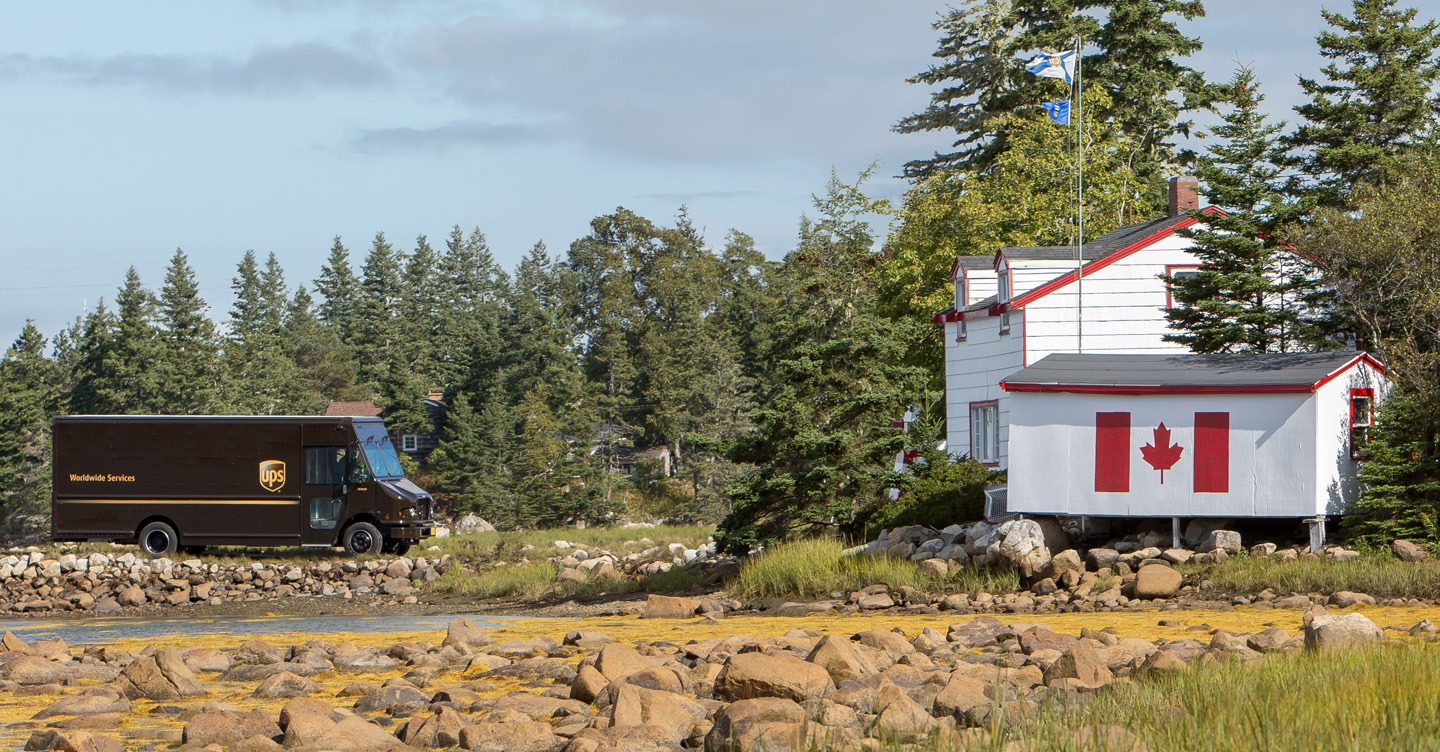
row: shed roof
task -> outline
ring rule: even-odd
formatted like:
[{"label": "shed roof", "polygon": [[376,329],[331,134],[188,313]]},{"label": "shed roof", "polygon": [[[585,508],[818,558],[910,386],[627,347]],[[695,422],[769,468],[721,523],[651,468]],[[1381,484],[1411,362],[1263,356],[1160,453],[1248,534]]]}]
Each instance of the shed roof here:
[{"label": "shed roof", "polygon": [[1368,354],[1353,352],[1132,355],[1060,353],[1050,355],[1002,380],[1001,387],[1010,392],[1068,392],[1122,394],[1279,393],[1309,393],[1363,360],[1383,372],[1383,366]]},{"label": "shed roof", "polygon": [[330,402],[327,406],[325,415],[334,416],[378,417],[383,410],[372,401],[338,401]]}]

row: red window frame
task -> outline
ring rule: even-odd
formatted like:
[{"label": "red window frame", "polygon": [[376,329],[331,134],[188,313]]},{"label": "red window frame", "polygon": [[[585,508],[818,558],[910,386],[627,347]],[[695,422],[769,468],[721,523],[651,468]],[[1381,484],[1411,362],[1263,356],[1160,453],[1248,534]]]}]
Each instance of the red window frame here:
[{"label": "red window frame", "polygon": [[1166,309],[1173,308],[1172,283],[1168,280],[1178,271],[1185,271],[1196,270],[1200,268],[1201,264],[1176,264],[1176,265],[1165,265],[1165,274],[1167,281],[1165,286],[1166,292]]},{"label": "red window frame", "polygon": [[[1348,405],[1349,419],[1349,452],[1351,460],[1365,460],[1371,457],[1370,453],[1364,450],[1364,446],[1369,442],[1369,430],[1374,424],[1375,412],[1374,389],[1368,388],[1351,388]],[[1362,398],[1366,401],[1367,411],[1366,422],[1357,426],[1356,421],[1356,411],[1357,401]],[[1362,435],[1358,446],[1356,441],[1357,433]]]},{"label": "red window frame", "polygon": [[[969,421],[970,435],[970,457],[986,467],[999,467],[999,419],[998,400],[984,400],[970,403],[967,417]],[[981,461],[975,454],[975,429],[974,412],[977,407],[995,407],[993,433],[995,444],[994,448],[995,460],[989,462]]]}]

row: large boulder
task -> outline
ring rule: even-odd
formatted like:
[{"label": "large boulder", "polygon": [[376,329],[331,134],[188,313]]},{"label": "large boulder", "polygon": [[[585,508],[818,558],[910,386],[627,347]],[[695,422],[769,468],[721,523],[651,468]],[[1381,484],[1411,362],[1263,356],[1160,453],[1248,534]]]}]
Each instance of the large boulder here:
[{"label": "large boulder", "polygon": [[1022,576],[1028,578],[1032,577],[1050,563],[1051,551],[1045,544],[1044,532],[1037,520],[1010,520],[1000,525],[995,531],[996,539],[989,547],[989,552],[1019,570]]},{"label": "large boulder", "polygon": [[655,665],[654,661],[640,654],[630,645],[617,642],[603,646],[595,657],[594,668],[609,682],[617,681]]},{"label": "large boulder", "polygon": [[785,752],[804,749],[804,732],[805,710],[793,700],[775,697],[742,699],[722,708],[715,715],[714,724],[705,739],[705,752],[722,752],[758,750],[769,752]]},{"label": "large boulder", "polygon": [[638,726],[652,726],[665,729],[673,743],[678,745],[693,734],[696,722],[704,720],[707,714],[706,708],[695,701],[675,693],[652,690],[628,684],[614,684],[608,690],[610,697],[610,727]]},{"label": "large boulder", "polygon": [[[172,702],[187,697],[203,696],[205,692],[193,675],[184,664],[177,651],[168,646],[158,650],[154,656],[143,656],[131,662],[122,672],[117,681],[118,688],[131,700],[144,699],[155,701]],[[161,667],[160,662],[165,662],[165,668]]]},{"label": "large boulder", "polygon": [[694,616],[698,605],[692,599],[651,594],[647,600],[643,618],[689,618]]},{"label": "large boulder", "polygon": [[1078,641],[1066,651],[1044,672],[1043,677],[1047,685],[1058,681],[1067,686],[1079,685],[1088,688],[1095,688],[1109,683],[1113,678],[1113,674],[1101,660],[1089,641],[1083,639]]},{"label": "large boulder", "polygon": [[61,752],[123,752],[126,748],[124,744],[116,739],[82,730],[68,730],[46,729],[34,732],[24,746],[24,750],[57,750]]},{"label": "large boulder", "polygon": [[1410,541],[1401,539],[1393,541],[1391,545],[1392,552],[1398,559],[1408,562],[1416,562],[1425,560],[1429,556],[1429,552],[1425,547]]},{"label": "large boulder", "polygon": [[36,685],[62,682],[74,673],[73,669],[35,655],[21,655],[0,665],[0,677],[24,685]]},{"label": "large boulder", "polygon": [[875,673],[877,669],[873,661],[856,649],[850,640],[832,635],[825,635],[816,645],[806,660],[824,669],[835,683],[863,677]]},{"label": "large boulder", "polygon": [[84,693],[65,697],[34,715],[33,719],[42,719],[57,716],[81,716],[105,713],[130,713],[132,704],[125,696],[112,686],[105,685],[93,688]]},{"label": "large boulder", "polygon": [[936,721],[927,710],[912,699],[906,692],[895,686],[883,688],[877,699],[876,706],[879,711],[870,729],[871,734],[887,740],[906,742],[913,742],[931,733],[936,727]]},{"label": "large boulder", "polygon": [[437,711],[429,715],[419,714],[412,717],[397,733],[398,738],[411,746],[448,748],[459,745],[461,732],[468,724],[467,719],[452,708],[442,707]]},{"label": "large boulder", "polygon": [[252,696],[263,699],[290,698],[307,696],[319,691],[319,687],[311,680],[286,671],[267,678],[257,687]]},{"label": "large boulder", "polygon": [[281,735],[281,729],[262,711],[241,712],[220,710],[200,713],[188,719],[182,731],[182,744],[197,747],[213,744],[229,746],[258,735],[273,737]]},{"label": "large boulder", "polygon": [[786,655],[768,655],[758,652],[734,654],[726,662],[716,680],[715,693],[717,698],[730,701],[768,697],[781,697],[803,703],[821,699],[835,686],[826,670],[817,665]]},{"label": "large boulder", "polygon": [[456,532],[463,535],[496,531],[494,525],[474,514],[468,514],[460,519],[456,526]]},{"label": "large boulder", "polygon": [[1307,650],[1320,652],[1340,650],[1378,643],[1383,637],[1383,631],[1369,619],[1359,612],[1341,615],[1320,614],[1315,616],[1306,623],[1304,629],[1304,642]]},{"label": "large boulder", "polygon": [[1134,593],[1136,598],[1145,599],[1163,598],[1175,595],[1178,591],[1182,583],[1182,574],[1166,565],[1153,564],[1142,568],[1137,572],[1134,584]]},{"label": "large boulder", "polygon": [[556,738],[549,724],[542,722],[481,722],[463,728],[460,733],[460,747],[473,752],[550,752],[556,745]]},{"label": "large boulder", "polygon": [[1242,549],[1241,535],[1235,531],[1215,529],[1210,531],[1202,542],[1197,546],[1196,551],[1200,553],[1205,553],[1222,550],[1231,555],[1238,554]]},{"label": "large boulder", "polygon": [[472,647],[482,648],[493,645],[497,642],[483,630],[467,618],[459,618],[451,621],[448,626],[446,639],[442,642],[442,646],[466,645]]}]

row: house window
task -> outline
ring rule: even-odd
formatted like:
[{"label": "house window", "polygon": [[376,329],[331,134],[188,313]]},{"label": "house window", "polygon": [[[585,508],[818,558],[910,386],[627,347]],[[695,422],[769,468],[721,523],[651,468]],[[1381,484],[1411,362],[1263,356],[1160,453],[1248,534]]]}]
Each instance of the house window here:
[{"label": "house window", "polygon": [[964,342],[967,338],[967,324],[965,318],[960,318],[957,322],[957,334],[955,342]]},{"label": "house window", "polygon": [[1009,310],[1006,310],[999,314],[999,334],[1006,335],[1010,333],[1011,325],[1011,314]]},{"label": "house window", "polygon": [[956,311],[962,311],[968,304],[968,285],[967,280],[964,276],[954,279],[954,306]]},{"label": "house window", "polygon": [[408,453],[418,451],[418,436],[413,434],[407,434],[401,436],[401,450]]},{"label": "house window", "polygon": [[1374,389],[1352,389],[1350,395],[1350,457],[1355,460],[1369,459],[1368,444],[1374,420]]},{"label": "house window", "polygon": [[999,439],[998,402],[972,403],[970,407],[971,433],[971,447],[970,456],[977,461],[989,465],[998,464],[999,460],[998,451]]},{"label": "house window", "polygon": [[1173,296],[1173,288],[1176,282],[1197,277],[1199,273],[1199,265],[1166,265],[1166,309],[1175,307]]},{"label": "house window", "polygon": [[1007,264],[1002,263],[997,272],[997,298],[1000,303],[1007,303],[1011,298],[1011,278],[1010,271]]}]

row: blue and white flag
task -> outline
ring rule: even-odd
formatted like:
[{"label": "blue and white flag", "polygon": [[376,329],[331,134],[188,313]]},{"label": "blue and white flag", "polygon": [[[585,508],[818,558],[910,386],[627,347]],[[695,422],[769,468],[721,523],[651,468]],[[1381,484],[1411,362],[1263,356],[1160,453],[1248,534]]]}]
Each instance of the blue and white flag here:
[{"label": "blue and white flag", "polygon": [[1058,102],[1041,102],[1042,106],[1049,115],[1052,120],[1062,125],[1070,125],[1070,101],[1060,101]]},{"label": "blue and white flag", "polygon": [[1074,50],[1060,53],[1050,53],[1038,55],[1029,61],[1026,66],[1026,71],[1037,76],[1063,79],[1068,83],[1072,83],[1076,64],[1076,58]]}]

